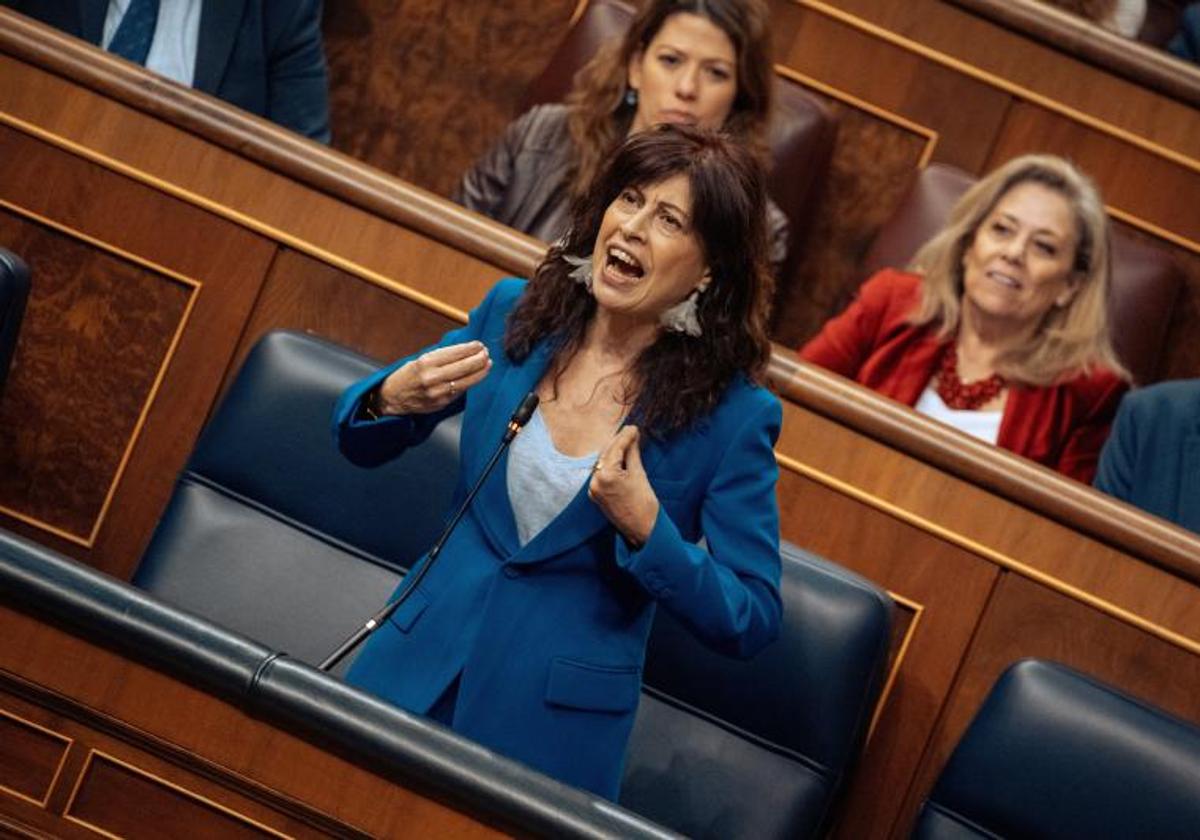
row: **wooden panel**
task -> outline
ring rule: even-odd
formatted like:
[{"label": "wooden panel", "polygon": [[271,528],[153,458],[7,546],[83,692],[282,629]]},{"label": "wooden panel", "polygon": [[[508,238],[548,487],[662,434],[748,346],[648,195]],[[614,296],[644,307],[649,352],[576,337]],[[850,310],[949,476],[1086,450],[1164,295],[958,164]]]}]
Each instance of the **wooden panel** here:
[{"label": "wooden panel", "polygon": [[52,721],[88,752],[103,752],[102,775],[90,778],[104,787],[84,788],[89,798],[71,800],[77,782],[95,767],[83,754],[65,768],[48,810],[0,797],[5,814],[48,836],[96,836],[62,817],[65,812],[110,823],[125,819],[118,833],[138,836],[140,820],[158,820],[157,837],[179,835],[169,825],[212,825],[219,820],[221,829],[207,836],[221,836],[242,821],[225,822],[230,811],[289,836],[490,838],[502,835],[496,830],[416,789],[420,781],[388,779],[267,724],[236,707],[179,681],[5,606],[0,606],[0,704],[44,726]]},{"label": "wooden panel", "polygon": [[[485,259],[446,246],[412,226],[398,224],[388,217],[399,213],[436,228],[442,238],[477,238],[478,228],[507,232],[493,238],[506,244],[500,252],[520,251],[523,266],[538,252],[528,237],[514,235],[461,209],[446,213],[431,195],[395,181],[379,172],[364,169],[323,148],[292,153],[271,165],[304,169],[317,183],[310,185],[278,176],[271,166],[254,163],[199,136],[163,123],[56,76],[0,54],[0,76],[13,82],[0,88],[0,125],[7,119],[33,123],[69,149],[78,145],[110,167],[127,169],[141,182],[167,189],[225,219],[324,258],[340,261],[389,279],[400,265],[411,265],[418,274],[403,281],[438,290],[440,299],[449,306],[465,310],[480,300],[476,278],[491,280],[505,272]],[[283,141],[271,136],[257,145],[269,151]],[[336,197],[338,193],[353,193],[354,203]],[[301,143],[288,132],[286,142]]]},{"label": "wooden panel", "polygon": [[[0,156],[13,163],[0,168],[0,198],[10,207],[0,217],[0,236],[24,252],[33,272],[30,304],[2,415],[6,444],[0,456],[0,503],[9,509],[8,525],[122,576],[130,569],[168,495],[173,475],[187,456],[274,251],[274,244],[164,193],[21,132],[0,125]],[[172,368],[189,371],[187,381],[164,375]],[[131,504],[106,506],[123,495]]]},{"label": "wooden panel", "polygon": [[418,0],[401,4],[379,0],[347,0],[325,4],[324,43],[331,76],[331,115],[335,148],[438,193],[448,196],[466,169],[515,115],[526,87],[550,59],[564,33],[577,0],[512,0],[503,4],[480,0],[448,6],[436,0]]},{"label": "wooden panel", "polygon": [[[0,408],[0,507],[85,540],[90,540],[163,366],[189,306],[195,287],[103,250],[82,240],[0,209],[0,241],[30,264],[33,282],[12,371]],[[25,420],[41,418],[35,425]]]},{"label": "wooden panel", "polygon": [[[1089,488],[972,439],[831,374],[804,365],[804,375],[822,383],[821,389],[784,389],[797,400],[784,406],[784,428],[776,451],[795,463],[795,469],[876,509],[898,517],[1004,567],[1018,566],[1053,577],[1063,585],[1094,594],[1117,608],[1127,610],[1169,630],[1200,642],[1200,612],[1184,606],[1195,594],[1194,580],[1197,539],[1178,529],[1167,529],[1181,538],[1178,551],[1181,569],[1189,570],[1178,575],[1139,560],[1134,552],[1072,528],[1069,520],[1057,523],[1039,507],[1031,509],[1011,499],[1019,492],[1015,485],[996,494],[968,477],[956,478],[950,469],[933,467],[927,454],[908,454],[886,440],[899,441],[903,430],[922,428],[948,446],[946,464],[988,460],[1006,479],[1054,489],[1038,505],[1048,505],[1055,495],[1078,496],[1077,507],[1104,511],[1107,519],[1127,521],[1129,530],[1150,529],[1156,524]],[[868,409],[842,424],[822,415],[842,400]],[[926,444],[913,438],[905,446],[921,447]]]},{"label": "wooden panel", "polygon": [[65,814],[67,818],[99,831],[132,840],[143,837],[147,840],[174,835],[185,825],[187,834],[194,837],[248,838],[285,837],[230,809],[223,808],[199,795],[104,755],[92,753]]},{"label": "wooden panel", "polygon": [[1034,104],[1022,103],[1015,106],[997,140],[989,168],[1020,154],[1035,151],[1051,152],[1069,157],[1095,178],[1108,205],[1189,240],[1200,249],[1200,215],[1194,212],[1196,197],[1200,195],[1200,169],[1190,169],[1150,151],[1132,146],[1120,138],[1105,134]]},{"label": "wooden panel", "polygon": [[0,708],[0,790],[3,794],[20,796],[40,804],[46,801],[71,743],[70,739]]},{"label": "wooden panel", "polygon": [[1152,637],[1134,627],[1016,575],[1006,575],[988,608],[955,687],[927,758],[912,790],[901,825],[913,817],[956,744],[996,679],[1009,664],[1029,656],[1059,661],[1194,723],[1200,724],[1200,655]]},{"label": "wooden panel", "polygon": [[231,375],[256,341],[265,333],[274,329],[292,329],[314,333],[381,361],[390,361],[436,341],[447,331],[461,325],[458,321],[414,303],[402,295],[291,250],[284,250],[273,266],[262,294],[240,344]]},{"label": "wooden panel", "polygon": [[[1007,29],[940,0],[772,0],[773,12],[786,5],[800,5],[807,13],[851,21],[859,30],[880,32],[905,44],[907,49],[925,51],[976,76],[1025,91],[1022,98],[1037,97],[1051,101],[1195,159],[1200,159],[1200,131],[1195,130],[1200,116],[1197,110],[1082,62],[1022,34]],[[880,69],[876,63],[859,64],[859,72],[876,73]]]},{"label": "wooden panel", "polygon": [[778,490],[784,537],[865,576],[918,607],[909,642],[883,706],[841,816],[838,833],[842,838],[877,836],[893,823],[902,805],[908,781],[914,774],[941,709],[939,698],[945,696],[997,575],[990,564],[884,513],[788,469],[785,460]]},{"label": "wooden panel", "polygon": [[976,172],[985,160],[1011,101],[1011,94],[912,50],[879,37],[877,33],[849,25],[833,17],[817,13],[793,3],[775,3],[772,12],[779,17],[802,16],[802,23],[792,43],[777,46],[783,64],[874,106],[902,116],[937,133],[938,140],[933,159]]}]

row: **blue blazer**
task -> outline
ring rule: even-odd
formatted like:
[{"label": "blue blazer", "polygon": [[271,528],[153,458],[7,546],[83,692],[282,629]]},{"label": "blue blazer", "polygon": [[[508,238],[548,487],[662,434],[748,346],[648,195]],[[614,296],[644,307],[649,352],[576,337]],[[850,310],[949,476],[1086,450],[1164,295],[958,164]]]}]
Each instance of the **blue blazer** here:
[{"label": "blue blazer", "polygon": [[[193,87],[326,144],[330,141],[327,72],[321,37],[321,0],[297,0],[293,2],[272,2],[268,0],[203,0]],[[0,0],[1,4],[96,45],[101,43],[108,0]]]},{"label": "blue blazer", "polygon": [[1094,487],[1200,534],[1200,379],[1165,382],[1132,391],[1122,401],[1110,436],[1101,454]]},{"label": "blue blazer", "polygon": [[[729,387],[714,412],[693,428],[657,442],[643,437],[643,463],[660,503],[660,514],[644,547],[633,551],[587,496],[585,485],[555,520],[521,547],[507,490],[505,454],[415,594],[371,636],[348,674],[348,680],[410,711],[425,714],[457,677],[459,681],[452,727],[472,739],[568,783],[616,799],[625,749],[639,700],[644,653],[656,604],[670,610],[712,647],[746,658],[777,637],[781,614],[774,445],[781,423],[781,404],[766,391],[741,378]],[[518,365],[505,357],[502,344],[506,317],[524,289],[524,280],[501,281],[471,315],[467,326],[446,335],[438,346],[478,339],[487,344],[494,366],[485,379],[439,413],[366,420],[360,416],[361,399],[407,358],[348,388],[335,410],[335,434],[343,454],[363,466],[384,462],[426,437],[439,420],[464,411],[457,501],[462,499],[495,449],[514,409],[542,378],[552,355],[544,344]]]}]

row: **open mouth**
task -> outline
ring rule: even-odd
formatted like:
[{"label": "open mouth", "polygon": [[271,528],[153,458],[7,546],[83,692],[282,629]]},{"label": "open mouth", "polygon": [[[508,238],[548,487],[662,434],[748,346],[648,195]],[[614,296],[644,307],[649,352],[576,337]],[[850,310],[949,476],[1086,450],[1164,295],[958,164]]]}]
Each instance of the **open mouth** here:
[{"label": "open mouth", "polygon": [[637,280],[644,276],[644,268],[638,259],[626,250],[617,246],[610,246],[607,251],[605,267],[619,278],[630,280]]}]

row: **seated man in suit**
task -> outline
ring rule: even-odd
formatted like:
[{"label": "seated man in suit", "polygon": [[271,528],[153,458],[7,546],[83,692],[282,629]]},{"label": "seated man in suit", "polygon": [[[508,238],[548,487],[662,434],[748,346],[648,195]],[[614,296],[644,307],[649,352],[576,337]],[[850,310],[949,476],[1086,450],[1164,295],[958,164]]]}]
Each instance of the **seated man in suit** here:
[{"label": "seated man in suit", "polygon": [[1200,378],[1162,383],[1130,392],[1122,401],[1111,435],[1102,452],[1094,485],[1098,489],[1200,534]]},{"label": "seated man in suit", "polygon": [[215,96],[321,142],[329,142],[328,79],[320,32],[321,0],[300,0],[284,3],[265,0],[123,0],[0,0],[19,12],[102,47],[179,82]]}]

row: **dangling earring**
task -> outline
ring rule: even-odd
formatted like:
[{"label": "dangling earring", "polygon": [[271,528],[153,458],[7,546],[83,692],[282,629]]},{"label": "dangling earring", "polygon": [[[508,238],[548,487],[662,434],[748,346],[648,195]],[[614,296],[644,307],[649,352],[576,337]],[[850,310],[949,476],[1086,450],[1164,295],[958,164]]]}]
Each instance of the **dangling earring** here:
[{"label": "dangling earring", "polygon": [[636,88],[628,87],[624,96],[624,103],[631,108],[636,108],[638,101],[638,92]]},{"label": "dangling earring", "polygon": [[696,288],[682,301],[664,311],[660,316],[659,322],[669,331],[681,333],[694,337],[699,337],[703,332],[697,316],[698,304],[700,289]]},{"label": "dangling earring", "polygon": [[575,268],[567,275],[577,282],[583,285],[589,293],[592,291],[593,281],[593,271],[591,258],[580,257],[567,254],[563,254],[562,259]]}]

